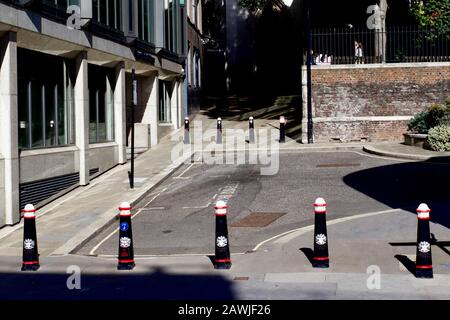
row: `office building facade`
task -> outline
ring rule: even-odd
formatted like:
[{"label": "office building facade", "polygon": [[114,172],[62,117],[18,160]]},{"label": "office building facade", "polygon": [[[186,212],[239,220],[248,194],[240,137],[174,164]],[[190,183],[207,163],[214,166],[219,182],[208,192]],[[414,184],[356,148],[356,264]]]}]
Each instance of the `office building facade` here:
[{"label": "office building facade", "polygon": [[126,163],[131,123],[130,115],[132,96],[130,71],[135,70],[138,85],[136,115],[136,148],[145,150],[157,144],[161,137],[180,127],[186,102],[183,92],[185,58],[187,53],[186,12],[184,0],[109,0],[79,1],[43,0],[39,1],[0,1],[0,227],[17,223],[21,219],[20,209],[26,202],[41,206],[74,187],[88,185],[91,179],[117,165]]}]

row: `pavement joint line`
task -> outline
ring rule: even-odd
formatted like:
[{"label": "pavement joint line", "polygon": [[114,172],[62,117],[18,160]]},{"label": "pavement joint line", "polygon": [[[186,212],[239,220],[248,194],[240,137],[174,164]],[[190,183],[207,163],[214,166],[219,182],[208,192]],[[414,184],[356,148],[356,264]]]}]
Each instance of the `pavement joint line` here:
[{"label": "pavement joint line", "polygon": [[[255,252],[262,246],[270,242],[276,240],[275,243],[286,243],[284,240],[280,241],[282,237],[289,236],[291,237],[286,239],[289,241],[305,233],[312,231],[315,225],[310,225],[303,227],[284,232],[278,235],[276,235],[257,244],[251,251]],[[401,211],[401,209],[390,209],[388,210],[380,211],[376,212],[366,213],[353,216],[340,218],[328,221],[327,226],[358,219],[360,218],[364,218],[382,214],[386,213],[390,213],[394,212]],[[298,232],[294,236],[291,234]]]}]

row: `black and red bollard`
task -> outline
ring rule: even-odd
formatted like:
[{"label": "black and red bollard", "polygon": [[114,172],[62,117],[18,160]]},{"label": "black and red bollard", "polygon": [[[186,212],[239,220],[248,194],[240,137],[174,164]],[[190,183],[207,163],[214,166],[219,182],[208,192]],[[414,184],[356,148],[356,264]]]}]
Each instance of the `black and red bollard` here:
[{"label": "black and red bollard", "polygon": [[123,202],[119,208],[120,213],[119,215],[120,219],[119,242],[118,264],[117,269],[120,270],[132,270],[135,266],[133,245],[133,241],[131,219],[131,207],[129,203]]},{"label": "black and red bollard", "polygon": [[227,221],[227,204],[223,201],[218,201],[215,206],[216,226],[215,248],[214,269],[230,269],[232,264],[230,255],[228,234]]},{"label": "black and red bollard", "polygon": [[219,116],[219,118],[217,118],[217,132],[216,143],[218,144],[222,144],[222,120]]},{"label": "black and red bollard", "polygon": [[255,142],[254,124],[254,119],[253,117],[249,117],[249,144],[254,144]]},{"label": "black and red bollard", "polygon": [[280,137],[279,142],[281,143],[285,143],[286,129],[286,122],[287,122],[284,116],[280,116]]},{"label": "black and red bollard", "polygon": [[433,278],[432,256],[431,252],[430,231],[430,227],[429,223],[430,217],[430,210],[427,204],[421,203],[417,209],[418,221],[417,241],[416,260],[416,278]]},{"label": "black and red bollard", "polygon": [[327,205],[323,198],[317,198],[314,204],[315,210],[314,241],[314,248],[313,261],[312,266],[315,268],[328,268],[329,266],[328,240],[327,235],[326,217]]},{"label": "black and red bollard", "polygon": [[38,270],[40,266],[39,261],[39,257],[37,240],[36,225],[36,218],[35,214],[36,210],[32,204],[27,204],[22,212],[24,213],[24,220],[23,255],[23,262],[21,270],[24,271],[34,271]]},{"label": "black and red bollard", "polygon": [[190,144],[190,124],[189,117],[185,117],[184,122],[184,144]]}]

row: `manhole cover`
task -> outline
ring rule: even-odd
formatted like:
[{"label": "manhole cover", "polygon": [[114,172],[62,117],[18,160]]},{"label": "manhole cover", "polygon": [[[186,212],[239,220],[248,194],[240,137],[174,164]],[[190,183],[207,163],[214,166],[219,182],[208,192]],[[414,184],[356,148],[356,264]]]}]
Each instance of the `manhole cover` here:
[{"label": "manhole cover", "polygon": [[331,168],[348,167],[357,167],[361,165],[358,163],[338,163],[336,164],[320,164],[315,167],[320,168]]},{"label": "manhole cover", "polygon": [[286,213],[264,212],[254,212],[249,215],[239,220],[238,220],[231,224],[231,227],[265,227],[269,225],[282,216],[286,214]]}]

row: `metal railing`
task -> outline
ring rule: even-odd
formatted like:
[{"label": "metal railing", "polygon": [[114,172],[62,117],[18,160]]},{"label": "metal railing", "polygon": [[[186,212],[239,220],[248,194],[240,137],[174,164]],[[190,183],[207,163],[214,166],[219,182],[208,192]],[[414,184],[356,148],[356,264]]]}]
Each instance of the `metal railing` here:
[{"label": "metal railing", "polygon": [[[313,53],[314,63],[344,64],[365,63],[369,64],[376,63],[425,62],[437,62],[450,61],[450,31],[444,34],[434,36],[430,30],[421,30],[416,27],[410,26],[394,26],[385,28],[385,31],[375,30],[370,30],[364,27],[358,28],[353,27],[339,28],[314,29],[312,33]],[[362,44],[362,53],[359,58],[355,46],[355,42]]]}]

